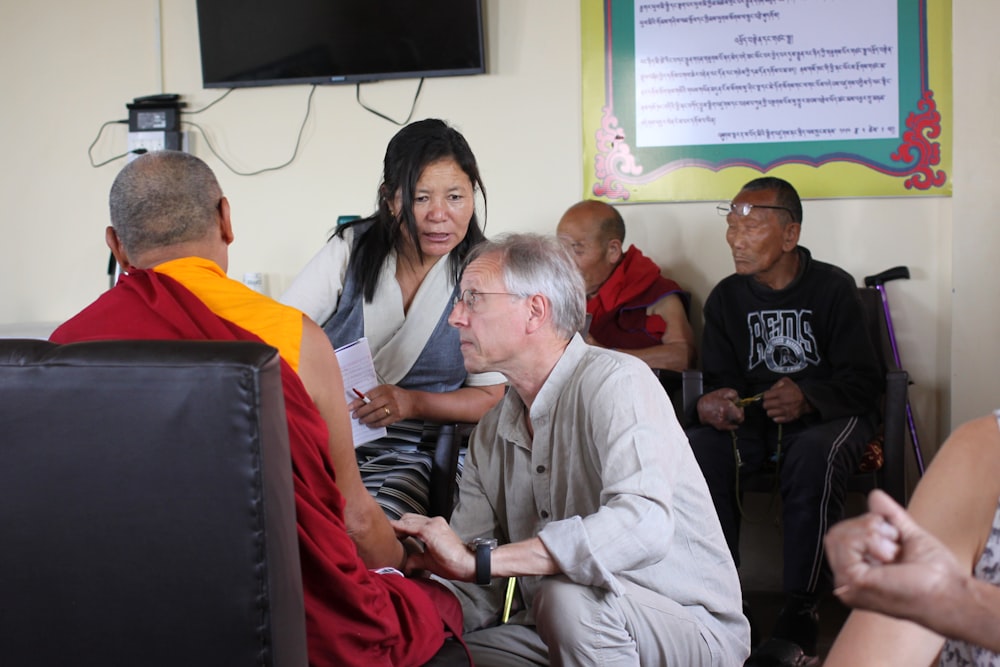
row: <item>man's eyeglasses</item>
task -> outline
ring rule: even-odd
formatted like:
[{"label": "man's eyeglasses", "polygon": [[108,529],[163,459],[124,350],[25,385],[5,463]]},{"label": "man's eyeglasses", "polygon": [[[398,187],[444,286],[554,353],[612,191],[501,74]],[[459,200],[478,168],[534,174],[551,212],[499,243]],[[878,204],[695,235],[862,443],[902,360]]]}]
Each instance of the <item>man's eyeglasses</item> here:
[{"label": "man's eyeglasses", "polygon": [[472,312],[476,312],[477,307],[483,296],[496,295],[500,295],[523,298],[523,295],[510,293],[488,292],[481,292],[470,289],[466,289],[453,299],[453,305],[457,305],[460,301]]},{"label": "man's eyeglasses", "polygon": [[763,205],[759,205],[747,203],[738,204],[733,203],[721,204],[715,208],[720,216],[728,216],[731,212],[739,217],[747,217],[754,208],[767,209],[782,210],[787,212],[794,217],[793,213],[789,208],[781,206]]}]

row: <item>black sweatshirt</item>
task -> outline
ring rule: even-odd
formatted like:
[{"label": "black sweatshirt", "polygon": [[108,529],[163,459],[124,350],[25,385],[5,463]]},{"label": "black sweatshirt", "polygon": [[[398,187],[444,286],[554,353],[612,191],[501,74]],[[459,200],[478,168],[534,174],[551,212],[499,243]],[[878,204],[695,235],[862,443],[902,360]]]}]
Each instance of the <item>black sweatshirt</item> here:
[{"label": "black sweatshirt", "polygon": [[727,387],[736,389],[742,398],[767,390],[782,377],[788,377],[796,382],[817,413],[805,416],[805,421],[824,421],[847,416],[872,414],[876,409],[883,382],[853,278],[839,267],[812,259],[808,250],[800,246],[800,270],[795,279],[784,289],[772,290],[749,276],[731,275],[720,282],[710,294],[704,308],[705,322],[702,341],[702,357],[706,391]]}]

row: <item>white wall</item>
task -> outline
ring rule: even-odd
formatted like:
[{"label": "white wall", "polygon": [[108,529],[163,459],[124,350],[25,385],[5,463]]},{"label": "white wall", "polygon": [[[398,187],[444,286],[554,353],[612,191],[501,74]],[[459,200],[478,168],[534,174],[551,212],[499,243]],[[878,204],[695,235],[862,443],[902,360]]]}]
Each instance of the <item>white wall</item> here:
[{"label": "white wall", "polygon": [[951,330],[949,375],[939,381],[952,386],[951,424],[956,425],[1000,406],[1000,375],[995,347],[1000,338],[1000,325],[997,250],[1000,245],[1000,216],[998,212],[998,156],[1000,149],[1000,136],[997,131],[997,111],[1000,106],[1000,74],[996,65],[1000,57],[1000,45],[996,38],[996,26],[1000,16],[1000,5],[993,0],[954,0],[953,18],[956,155],[954,176],[956,195],[953,199],[953,279],[950,294],[946,285],[937,286],[944,300],[951,299],[953,316]]},{"label": "white wall", "polygon": [[[162,91],[181,93],[191,109],[201,108],[222,93],[201,88],[195,0],[136,0],[106,0],[84,3],[40,0],[0,3],[0,79],[5,87],[0,122],[0,209],[5,241],[0,247],[0,323],[64,320],[105,290],[108,252],[103,243],[107,191],[121,161],[96,170],[89,166],[86,150],[104,121],[126,117],[125,103],[141,95]],[[839,264],[858,278],[901,263],[910,266],[912,280],[890,284],[890,297],[903,360],[913,378],[912,399],[926,450],[932,450],[952,426],[1000,404],[1000,379],[988,348],[1000,330],[1000,314],[990,307],[997,294],[992,253],[1000,235],[993,223],[996,139],[991,123],[1000,95],[995,67],[1000,47],[991,33],[1000,22],[1000,6],[991,0],[959,0],[954,3],[955,141],[953,198],[807,200],[802,242],[819,258]],[[426,81],[414,118],[441,116],[461,128],[479,158],[489,195],[488,234],[519,230],[550,231],[562,210],[582,196],[579,0],[487,0],[489,75]],[[322,242],[339,214],[371,211],[385,144],[398,128],[357,106],[353,85],[318,88],[298,159],[286,169],[253,177],[235,176],[208,152],[204,140],[194,132],[190,149],[214,167],[233,206],[237,239],[232,248],[230,275],[265,271],[272,293],[279,292]],[[732,269],[719,220],[709,203],[625,205],[630,238],[693,292],[699,307],[713,284]],[[190,119],[201,124],[229,163],[244,171],[277,164],[290,157],[310,88],[299,86],[237,90],[215,107]],[[413,80],[363,86],[364,100],[392,117],[405,118],[416,86]],[[97,161],[126,150],[126,126],[109,126],[93,151]]]}]

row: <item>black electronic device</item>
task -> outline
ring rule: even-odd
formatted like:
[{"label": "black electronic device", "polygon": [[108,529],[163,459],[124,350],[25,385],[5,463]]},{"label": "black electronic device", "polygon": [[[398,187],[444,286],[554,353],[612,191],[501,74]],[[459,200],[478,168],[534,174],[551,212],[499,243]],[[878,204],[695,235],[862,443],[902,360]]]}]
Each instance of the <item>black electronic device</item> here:
[{"label": "black electronic device", "polygon": [[150,131],[163,132],[178,132],[180,128],[180,110],[185,105],[178,94],[156,94],[136,98],[125,106],[129,111],[129,132],[146,132]]},{"label": "black electronic device", "polygon": [[197,0],[197,8],[203,82],[205,88],[305,84],[344,83],[389,79],[468,75],[485,73],[485,57],[481,0],[260,0]]}]

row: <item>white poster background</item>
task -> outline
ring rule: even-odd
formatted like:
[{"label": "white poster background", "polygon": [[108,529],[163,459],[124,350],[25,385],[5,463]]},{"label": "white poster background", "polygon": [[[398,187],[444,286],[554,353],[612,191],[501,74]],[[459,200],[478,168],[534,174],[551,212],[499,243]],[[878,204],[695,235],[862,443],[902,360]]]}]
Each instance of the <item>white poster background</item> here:
[{"label": "white poster background", "polygon": [[897,0],[694,0],[678,2],[635,0],[635,47],[636,145],[642,147],[889,138],[898,136],[899,106]]}]

